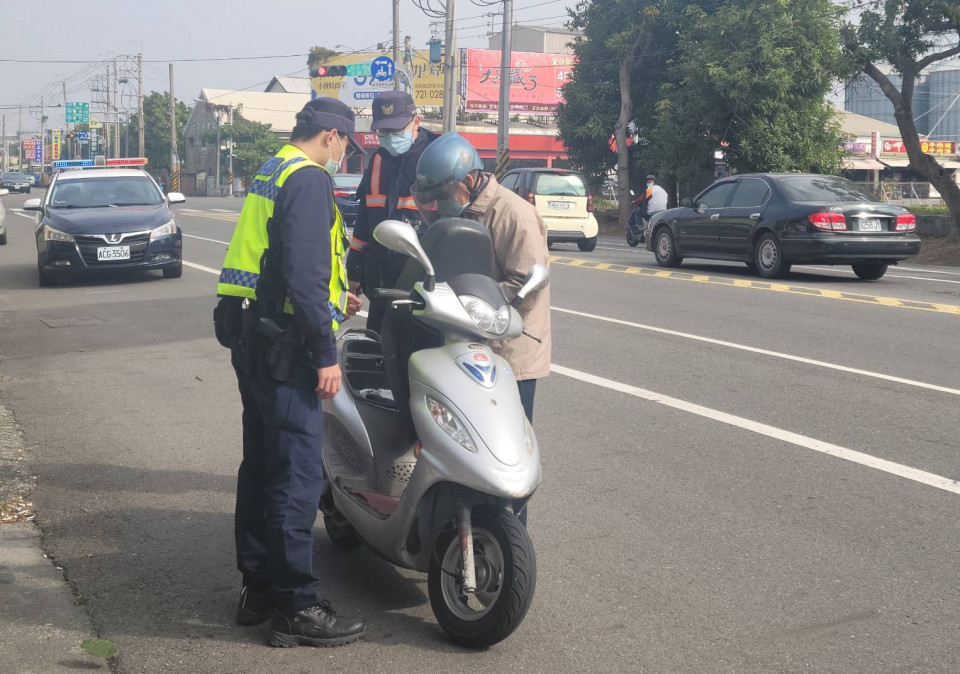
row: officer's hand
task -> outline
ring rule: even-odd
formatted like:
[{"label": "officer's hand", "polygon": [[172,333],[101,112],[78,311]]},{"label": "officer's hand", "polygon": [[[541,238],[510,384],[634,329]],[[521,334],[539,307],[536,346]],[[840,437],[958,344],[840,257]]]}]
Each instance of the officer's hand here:
[{"label": "officer's hand", "polygon": [[360,282],[356,281],[349,281],[349,292],[357,296],[361,296],[362,292],[360,288]]},{"label": "officer's hand", "polygon": [[331,399],[338,393],[341,387],[341,372],[337,364],[324,368],[317,369],[318,379],[318,384],[315,391],[321,399]]},{"label": "officer's hand", "polygon": [[348,317],[355,316],[362,306],[362,300],[352,292],[347,292],[347,305],[346,312]]}]

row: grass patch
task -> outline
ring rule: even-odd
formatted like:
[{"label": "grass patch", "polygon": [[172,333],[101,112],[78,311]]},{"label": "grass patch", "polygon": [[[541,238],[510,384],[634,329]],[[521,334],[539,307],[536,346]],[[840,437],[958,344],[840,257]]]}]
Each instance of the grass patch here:
[{"label": "grass patch", "polygon": [[908,210],[916,215],[949,215],[949,209],[945,206],[908,206]]}]

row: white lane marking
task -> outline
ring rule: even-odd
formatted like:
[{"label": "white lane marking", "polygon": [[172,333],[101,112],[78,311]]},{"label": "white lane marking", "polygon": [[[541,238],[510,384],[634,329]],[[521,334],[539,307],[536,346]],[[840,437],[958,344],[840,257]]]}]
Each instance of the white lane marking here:
[{"label": "white lane marking", "polygon": [[707,337],[613,318],[566,309],[554,306],[550,308],[554,311],[663,334],[707,343],[825,368],[892,382],[960,396],[960,389],[947,387],[841,365],[726,341]]},{"label": "white lane marking", "polygon": [[121,290],[107,290],[103,291],[92,291],[85,293],[89,295],[92,294],[99,294],[118,293],[123,291]]},{"label": "white lane marking", "polygon": [[204,266],[184,260],[183,259],[182,264],[195,269],[219,276],[221,271]]},{"label": "white lane marking", "polygon": [[15,212],[15,216],[16,215],[27,218],[28,219],[35,220],[35,216],[26,213],[20,212]]},{"label": "white lane marking", "polygon": [[197,213],[199,213],[203,211],[197,209],[183,208],[179,208],[175,210],[178,212]]},{"label": "white lane marking", "polygon": [[558,374],[646,400],[788,443],[825,454],[956,494],[960,495],[960,481],[924,471],[840,446],[818,440],[782,429],[686,401],[561,366],[552,363],[551,370]]},{"label": "white lane marking", "polygon": [[211,208],[210,211],[223,213],[238,214],[238,212],[222,209]]},{"label": "white lane marking", "polygon": [[903,267],[898,265],[898,269],[906,271],[927,273],[938,274],[942,274],[960,276],[960,272],[956,272],[937,270],[917,268]]},{"label": "white lane marking", "polygon": [[[899,278],[911,280],[919,280],[933,282],[943,282],[956,284],[960,284],[960,281],[956,280],[933,278],[921,277],[887,273],[884,277],[891,278]],[[853,270],[836,269],[825,267],[817,267],[806,265],[799,265],[793,269],[801,268],[806,269],[846,274],[854,274]]]},{"label": "white lane marking", "polygon": [[229,242],[214,239],[192,235],[187,234],[183,233],[182,236],[190,238],[212,242],[225,245],[229,245]]}]

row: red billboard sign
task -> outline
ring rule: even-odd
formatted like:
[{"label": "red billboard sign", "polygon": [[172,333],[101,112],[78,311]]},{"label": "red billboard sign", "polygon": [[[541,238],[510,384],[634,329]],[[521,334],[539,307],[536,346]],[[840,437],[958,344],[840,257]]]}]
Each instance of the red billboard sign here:
[{"label": "red billboard sign", "polygon": [[[560,89],[569,77],[575,60],[574,55],[513,52],[511,56],[510,73],[510,112],[547,115],[553,114],[562,99]],[[467,53],[466,110],[476,112],[497,112],[499,108],[499,99],[501,52],[494,50],[468,49]]]},{"label": "red billboard sign", "polygon": [[[937,155],[955,155],[956,145],[953,141],[926,141],[921,141],[921,151],[926,154]],[[896,139],[884,139],[882,142],[882,153],[887,154],[906,154],[906,148],[902,140]]]}]

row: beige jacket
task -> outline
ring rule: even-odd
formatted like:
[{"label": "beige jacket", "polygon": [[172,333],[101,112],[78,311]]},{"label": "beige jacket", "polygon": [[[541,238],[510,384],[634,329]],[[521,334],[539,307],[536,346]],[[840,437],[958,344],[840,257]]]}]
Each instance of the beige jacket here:
[{"label": "beige jacket", "polygon": [[[512,300],[521,287],[530,268],[537,263],[549,266],[546,225],[533,206],[513,192],[499,185],[491,174],[488,184],[465,212],[464,216],[485,225],[491,233],[499,276],[498,280],[508,299]],[[493,349],[510,363],[518,380],[538,379],[549,375],[551,358],[551,335],[550,292],[548,286],[526,299],[519,309],[525,330],[543,340],[541,344],[525,335],[516,339],[493,342]]]}]

